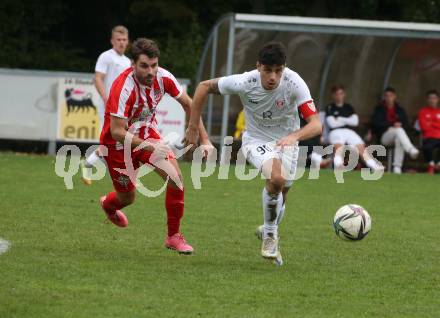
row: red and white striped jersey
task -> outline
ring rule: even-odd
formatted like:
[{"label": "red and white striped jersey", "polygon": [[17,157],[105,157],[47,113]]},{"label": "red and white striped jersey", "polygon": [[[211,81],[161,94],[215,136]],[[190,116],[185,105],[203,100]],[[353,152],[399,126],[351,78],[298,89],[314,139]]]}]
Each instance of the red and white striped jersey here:
[{"label": "red and white striped jersey", "polygon": [[139,128],[135,129],[132,133],[143,139],[151,138],[160,139],[161,137],[157,129],[156,112],[156,108],[165,93],[169,94],[173,98],[178,99],[183,93],[183,89],[174,76],[168,71],[159,67],[157,74],[151,87],[147,87],[139,83],[130,67],[120,74],[115,80],[112,85],[106,107],[104,124],[100,139],[100,143],[107,146],[115,145],[119,148],[122,148],[122,144],[113,139],[110,129],[110,116],[114,116],[126,119],[129,127],[136,123],[141,124]]}]

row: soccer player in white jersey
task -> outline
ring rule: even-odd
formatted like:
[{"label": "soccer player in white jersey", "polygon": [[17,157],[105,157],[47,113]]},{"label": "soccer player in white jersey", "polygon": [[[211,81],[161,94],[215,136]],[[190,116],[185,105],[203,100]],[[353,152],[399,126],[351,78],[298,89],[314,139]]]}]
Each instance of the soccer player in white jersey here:
[{"label": "soccer player in white jersey", "polygon": [[[113,27],[111,34],[111,40],[112,48],[102,53],[98,59],[95,68],[95,86],[102,100],[97,104],[100,126],[102,130],[104,122],[105,105],[109,95],[112,84],[117,77],[125,70],[131,66],[131,60],[124,54],[127,48],[129,41],[129,33],[126,27],[120,25]],[[82,162],[82,170],[83,180],[85,184],[90,185],[91,181],[90,176],[93,165],[101,158],[98,149]]]},{"label": "soccer player in white jersey", "polygon": [[[298,155],[298,142],[321,134],[322,129],[320,119],[317,113],[307,85],[297,73],[286,67],[286,53],[285,48],[281,43],[273,42],[266,44],[258,53],[257,70],[205,81],[199,84],[193,97],[192,110],[186,137],[187,143],[196,146],[198,139],[198,123],[201,117],[202,109],[207,99],[208,94],[219,94],[226,95],[235,94],[239,96],[244,107],[246,125],[246,129],[243,135],[243,150],[249,162],[261,171],[266,178],[266,184],[262,192],[264,223],[262,230],[262,243],[261,254],[264,258],[273,259],[281,258],[278,247],[278,226],[284,213],[287,194],[293,180],[291,176],[295,174]],[[300,115],[308,122],[304,127],[300,128]]]}]

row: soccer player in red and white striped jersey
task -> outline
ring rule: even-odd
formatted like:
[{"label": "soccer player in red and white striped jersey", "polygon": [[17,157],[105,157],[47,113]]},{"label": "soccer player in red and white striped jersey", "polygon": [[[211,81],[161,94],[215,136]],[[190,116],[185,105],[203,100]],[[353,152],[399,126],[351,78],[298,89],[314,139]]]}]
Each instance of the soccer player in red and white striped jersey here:
[{"label": "soccer player in red and white striped jersey", "polygon": [[[158,65],[160,52],[155,41],[139,37],[133,44],[132,49],[133,65],[124,71],[113,83],[106,106],[104,125],[100,138],[101,144],[107,147],[108,151],[106,159],[115,190],[109,193],[101,198],[101,205],[110,221],[119,226],[124,227],[128,225],[128,221],[121,209],[134,202],[135,194],[135,185],[128,172],[130,167],[136,169],[143,164],[148,164],[154,166],[156,171],[164,180],[168,179],[166,191],[165,205],[167,213],[168,234],[165,243],[166,247],[176,250],[180,253],[190,253],[194,250],[185,240],[180,231],[180,224],[184,211],[184,193],[181,173],[177,162],[172,151],[162,139],[157,128],[156,113],[156,108],[164,94],[168,94],[179,102],[189,116],[192,101],[172,74]],[[201,143],[208,148],[212,147],[201,121],[198,128],[201,136]]]}]

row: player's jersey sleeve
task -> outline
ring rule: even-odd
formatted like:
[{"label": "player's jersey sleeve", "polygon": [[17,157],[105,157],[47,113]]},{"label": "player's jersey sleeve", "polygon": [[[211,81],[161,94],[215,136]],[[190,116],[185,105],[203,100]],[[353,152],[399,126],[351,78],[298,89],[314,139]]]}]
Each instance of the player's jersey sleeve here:
[{"label": "player's jersey sleeve", "polygon": [[220,94],[224,95],[239,94],[243,92],[244,92],[246,83],[246,78],[244,74],[236,74],[234,75],[227,76],[219,78],[218,85],[220,93]]},{"label": "player's jersey sleeve", "polygon": [[110,58],[106,52],[103,52],[98,58],[95,68],[95,72],[104,73],[102,74],[107,74],[110,63]]},{"label": "player's jersey sleeve", "polygon": [[302,118],[306,119],[311,116],[317,114],[317,111],[310,93],[309,89],[303,79],[297,74],[296,74],[294,94],[298,108],[300,114]]},{"label": "player's jersey sleeve", "polygon": [[164,70],[164,74],[162,78],[165,93],[169,94],[173,98],[177,99],[182,96],[183,92],[183,88],[174,76],[174,75],[169,72]]},{"label": "player's jersey sleeve", "polygon": [[295,83],[294,88],[295,86],[294,93],[295,97],[298,105],[302,105],[307,102],[312,100],[312,98],[308,87],[304,80],[297,74],[296,73]]},{"label": "player's jersey sleeve", "polygon": [[136,99],[136,93],[134,81],[128,77],[120,76],[115,80],[112,86],[109,97],[106,107],[110,115],[126,119],[129,117],[130,110],[132,109]]}]

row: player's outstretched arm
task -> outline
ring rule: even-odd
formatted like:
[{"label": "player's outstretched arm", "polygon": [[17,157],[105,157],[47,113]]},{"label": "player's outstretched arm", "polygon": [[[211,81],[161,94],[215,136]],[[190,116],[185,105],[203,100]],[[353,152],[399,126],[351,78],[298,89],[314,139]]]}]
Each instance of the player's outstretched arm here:
[{"label": "player's outstretched arm", "polygon": [[318,113],[310,116],[305,119],[307,123],[304,127],[278,140],[277,145],[282,148],[288,146],[292,146],[298,141],[307,139],[312,138],[321,134],[322,132],[322,125]]},{"label": "player's outstretched arm", "polygon": [[[192,105],[192,100],[185,91],[177,100],[181,105],[188,117],[189,119],[191,115]],[[212,146],[209,140],[209,138],[203,123],[202,119],[200,118],[198,126],[199,133],[200,139],[200,143],[204,145],[210,145]]]},{"label": "player's outstretched arm", "polygon": [[144,140],[134,135],[126,129],[127,123],[126,119],[115,116],[110,116],[110,129],[112,137],[117,141],[124,145],[126,138],[130,138],[131,142],[131,148],[135,148],[141,145],[142,149],[151,152],[155,152],[156,157],[165,158],[167,154],[171,151],[169,147],[165,144],[161,142],[154,143],[149,140]]},{"label": "player's outstretched arm", "polygon": [[[116,116],[110,116],[110,131],[113,138],[114,139],[122,144],[124,144],[126,138],[129,133],[126,128],[127,126],[127,121],[125,118],[121,118]],[[131,147],[134,148],[140,145],[143,141],[143,140],[136,136],[132,135],[131,136]]]},{"label": "player's outstretched arm", "polygon": [[197,87],[193,97],[191,109],[191,113],[187,131],[186,132],[186,143],[196,146],[199,138],[199,124],[201,120],[201,114],[204,106],[207,100],[208,94],[220,94],[218,83],[219,79],[217,78],[201,82]]}]

